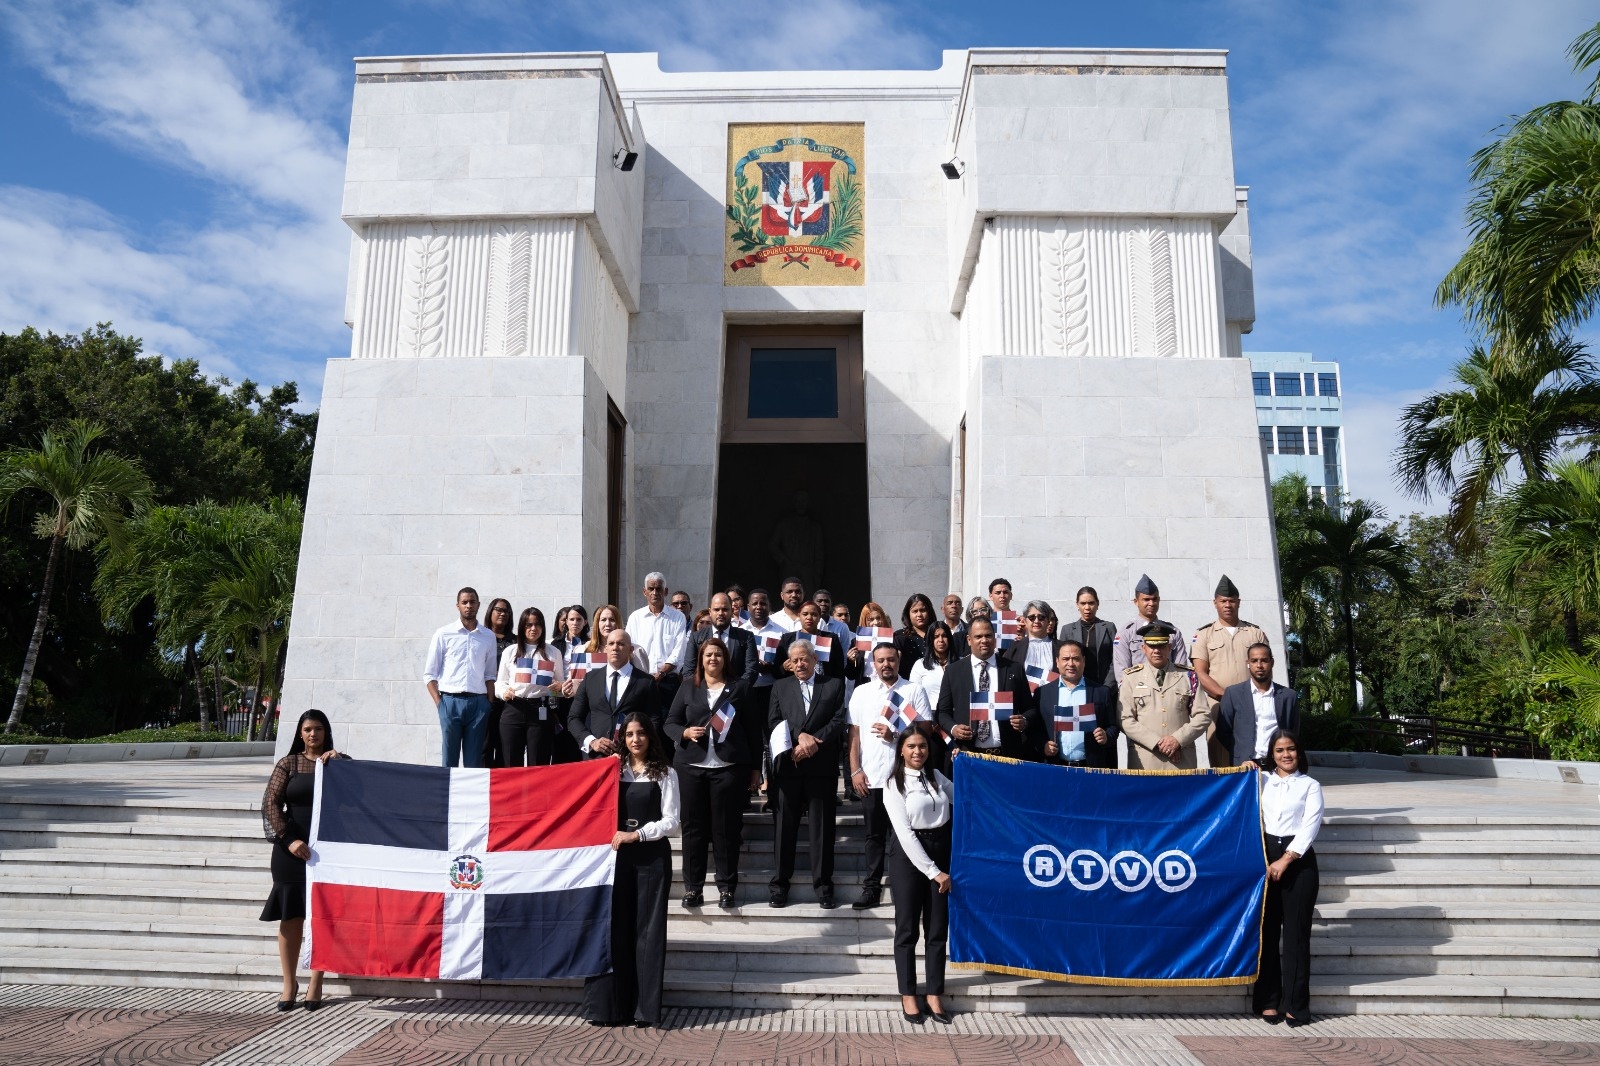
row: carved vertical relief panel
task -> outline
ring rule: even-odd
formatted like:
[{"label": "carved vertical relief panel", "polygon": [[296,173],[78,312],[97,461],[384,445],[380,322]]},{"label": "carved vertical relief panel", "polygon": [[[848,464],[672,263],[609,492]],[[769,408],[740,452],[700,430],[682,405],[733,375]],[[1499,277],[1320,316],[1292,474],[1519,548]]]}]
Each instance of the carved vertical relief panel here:
[{"label": "carved vertical relief panel", "polygon": [[1045,257],[1045,282],[1046,346],[1051,352],[1069,356],[1081,356],[1088,353],[1089,333],[1088,244],[1085,220],[1060,218],[1055,220],[1053,230],[1043,236],[1042,246]]},{"label": "carved vertical relief panel", "polygon": [[495,225],[491,243],[483,354],[493,356],[516,356],[528,353],[528,316],[531,285],[532,237],[525,225],[511,222],[502,222]]},{"label": "carved vertical relief panel", "polygon": [[1130,281],[1133,345],[1132,354],[1138,356],[1173,356],[1178,354],[1171,237],[1162,222],[1149,221],[1132,229],[1128,234],[1128,270]]}]

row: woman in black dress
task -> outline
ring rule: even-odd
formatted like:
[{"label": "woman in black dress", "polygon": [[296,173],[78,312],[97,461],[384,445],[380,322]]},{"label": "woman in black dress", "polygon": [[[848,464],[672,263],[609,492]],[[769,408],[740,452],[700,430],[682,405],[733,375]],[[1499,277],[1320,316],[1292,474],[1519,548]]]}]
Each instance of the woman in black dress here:
[{"label": "woman in black dress", "polygon": [[914,665],[928,656],[927,642],[931,628],[937,618],[931,599],[921,592],[911,595],[906,602],[902,614],[902,628],[895,633],[895,644],[900,654],[899,663],[900,674],[903,679],[910,679]]},{"label": "woman in black dress", "polygon": [[679,779],[669,764],[667,750],[651,719],[635,712],[623,720],[618,827],[611,846],[617,853],[613,885],[611,941],[612,972],[586,979],[583,1008],[590,1024],[600,1026],[633,1025],[652,1028],[659,1022],[665,963],[667,902],[672,878],[670,836],[677,831],[680,819]]},{"label": "woman in black dress", "polygon": [[[283,984],[278,1009],[285,1012],[293,1008],[298,988],[296,974],[303,939],[307,897],[306,872],[315,793],[316,763],[331,758],[349,758],[335,751],[330,724],[323,712],[313,708],[301,714],[288,754],[275,765],[262,800],[262,815],[265,834],[273,843],[271,863],[272,889],[259,920],[279,922],[278,945]],[[320,1008],[323,972],[312,970],[305,1003],[307,1011]]]}]

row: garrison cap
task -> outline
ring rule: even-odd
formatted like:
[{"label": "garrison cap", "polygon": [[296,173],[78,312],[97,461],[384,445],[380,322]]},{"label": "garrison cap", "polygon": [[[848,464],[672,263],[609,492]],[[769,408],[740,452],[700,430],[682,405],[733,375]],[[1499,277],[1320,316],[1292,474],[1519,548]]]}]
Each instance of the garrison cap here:
[{"label": "garrison cap", "polygon": [[1225,573],[1221,578],[1216,587],[1214,592],[1214,596],[1223,597],[1238,598],[1240,593],[1237,587]]},{"label": "garrison cap", "polygon": [[1157,587],[1147,574],[1142,574],[1134,590],[1134,595],[1159,595],[1159,591]]},{"label": "garrison cap", "polygon": [[1137,630],[1137,634],[1145,644],[1158,645],[1167,645],[1176,631],[1173,627],[1163,622],[1158,621],[1145,625]]}]

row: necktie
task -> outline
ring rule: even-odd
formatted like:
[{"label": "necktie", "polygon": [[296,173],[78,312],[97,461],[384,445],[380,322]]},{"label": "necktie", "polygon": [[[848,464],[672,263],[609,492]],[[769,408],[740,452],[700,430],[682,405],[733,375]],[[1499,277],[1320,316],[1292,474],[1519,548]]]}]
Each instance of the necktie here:
[{"label": "necktie", "polygon": [[990,676],[989,665],[987,661],[981,661],[979,670],[978,687],[978,691],[988,691],[990,687]]},{"label": "necktie", "polygon": [[616,710],[618,702],[618,685],[620,676],[620,672],[613,672],[611,677],[609,701],[613,711]]}]

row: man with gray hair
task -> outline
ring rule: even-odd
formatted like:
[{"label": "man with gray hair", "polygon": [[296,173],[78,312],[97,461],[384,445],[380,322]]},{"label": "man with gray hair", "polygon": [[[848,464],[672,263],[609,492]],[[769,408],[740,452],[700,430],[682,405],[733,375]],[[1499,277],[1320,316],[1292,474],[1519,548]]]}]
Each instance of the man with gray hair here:
[{"label": "man with gray hair", "polygon": [[682,663],[684,648],[688,638],[689,622],[682,612],[666,604],[668,589],[665,576],[659,572],[651,572],[645,577],[644,590],[645,605],[629,615],[625,626],[636,645],[646,653],[650,667],[660,688],[663,702],[669,706],[680,681],[677,672]]},{"label": "man with gray hair", "polygon": [[[787,906],[801,816],[805,815],[809,823],[809,858],[812,881],[819,905],[827,910],[835,906],[833,875],[836,809],[841,747],[848,730],[844,682],[817,672],[816,648],[805,633],[790,640],[787,655],[788,675],[773,685],[767,728],[772,734],[772,784],[777,797],[777,816],[774,875],[769,886],[770,906]],[[816,604],[807,602],[810,611],[816,612]]]}]

